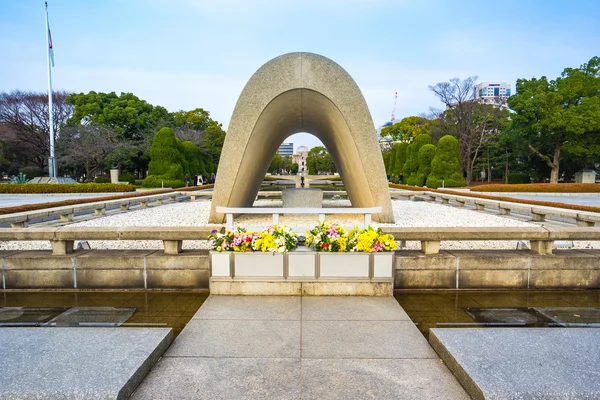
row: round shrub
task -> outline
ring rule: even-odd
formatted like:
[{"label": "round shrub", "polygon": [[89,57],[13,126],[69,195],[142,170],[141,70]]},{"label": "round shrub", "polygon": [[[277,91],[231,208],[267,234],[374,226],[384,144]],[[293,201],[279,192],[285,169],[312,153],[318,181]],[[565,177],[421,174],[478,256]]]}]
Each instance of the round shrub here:
[{"label": "round shrub", "polygon": [[135,179],[133,175],[129,174],[120,174],[118,178],[119,182],[127,182],[130,184],[134,185],[135,183]]},{"label": "round shrub", "polygon": [[187,163],[188,168],[186,171],[184,167],[184,172],[192,176],[196,175],[200,172],[199,159],[199,150],[197,146],[193,143],[189,141],[181,142],[181,151],[184,156]]},{"label": "round shrub", "polygon": [[431,172],[431,163],[434,157],[436,151],[436,147],[432,144],[427,144],[422,146],[418,154],[419,167],[415,179],[415,186],[423,186]]},{"label": "round shrub", "polygon": [[456,138],[450,135],[447,135],[440,138],[435,154],[431,163],[431,172],[426,181],[426,185],[431,188],[446,187],[456,187],[467,186],[461,172],[460,161],[460,153],[459,144]]},{"label": "round shrub", "polygon": [[414,139],[411,145],[413,146],[412,150],[410,153],[410,157],[407,156],[407,163],[409,164],[410,172],[409,177],[405,172],[406,183],[410,185],[417,185],[416,176],[417,172],[419,168],[419,151],[421,147],[427,144],[432,144],[432,139],[430,135],[424,134],[418,134]]}]

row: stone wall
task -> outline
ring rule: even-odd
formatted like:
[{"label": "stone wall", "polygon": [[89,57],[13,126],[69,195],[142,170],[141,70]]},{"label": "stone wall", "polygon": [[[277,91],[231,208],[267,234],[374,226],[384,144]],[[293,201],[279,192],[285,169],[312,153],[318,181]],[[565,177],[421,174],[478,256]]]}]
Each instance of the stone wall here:
[{"label": "stone wall", "polygon": [[[0,251],[1,273],[0,288],[11,289],[207,289],[209,285],[209,258],[207,250],[189,250],[177,255],[165,255],[161,250],[98,250],[80,251],[64,256],[54,256],[48,251]],[[516,251],[443,251],[435,255],[425,255],[418,251],[403,251],[396,251],[394,288],[399,289],[487,289],[502,288],[531,289],[572,288],[600,288],[600,250],[557,250],[551,255],[536,255],[526,250]]]}]

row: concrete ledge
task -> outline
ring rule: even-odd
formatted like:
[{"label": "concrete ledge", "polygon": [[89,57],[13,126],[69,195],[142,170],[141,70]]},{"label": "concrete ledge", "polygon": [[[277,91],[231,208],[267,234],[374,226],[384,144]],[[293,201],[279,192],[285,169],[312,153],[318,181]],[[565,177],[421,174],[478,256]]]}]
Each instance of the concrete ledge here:
[{"label": "concrete ledge", "polygon": [[278,295],[287,296],[292,295],[296,296],[300,295],[305,296],[393,296],[393,286],[392,282],[303,282],[279,281],[242,281],[210,279],[210,289],[211,295]]}]

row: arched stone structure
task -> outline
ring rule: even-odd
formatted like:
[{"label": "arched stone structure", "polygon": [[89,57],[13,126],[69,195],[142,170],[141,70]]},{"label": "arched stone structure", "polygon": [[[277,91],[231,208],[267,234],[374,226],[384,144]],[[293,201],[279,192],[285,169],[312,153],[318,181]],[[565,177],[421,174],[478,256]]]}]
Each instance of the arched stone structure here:
[{"label": "arched stone structure", "polygon": [[332,156],[344,183],[353,206],[358,207],[381,206],[383,211],[372,219],[384,222],[394,222],[389,191],[383,162],[372,118],[359,88],[349,74],[332,60],[313,53],[288,53],[267,62],[253,75],[244,88],[235,107],[227,132],[218,168],[212,203],[210,218],[210,223],[222,223],[225,215],[216,213],[215,206],[248,207],[252,205],[273,156],[284,139],[294,133],[309,132],[321,140]]}]

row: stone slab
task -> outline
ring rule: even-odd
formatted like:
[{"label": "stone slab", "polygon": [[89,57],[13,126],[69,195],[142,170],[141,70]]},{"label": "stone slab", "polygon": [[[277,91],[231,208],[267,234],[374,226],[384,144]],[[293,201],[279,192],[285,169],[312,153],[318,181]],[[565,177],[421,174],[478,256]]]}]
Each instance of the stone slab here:
[{"label": "stone slab", "polygon": [[446,329],[432,328],[430,332],[430,342],[449,368],[474,399],[596,399],[600,397],[600,329],[590,328],[549,329],[545,328],[500,328]]},{"label": "stone slab", "polygon": [[469,399],[468,395],[448,370],[436,359],[405,359],[399,360],[389,359],[367,360],[348,359],[342,360],[302,359],[302,399],[324,400],[329,399],[412,399],[416,400],[427,399]]},{"label": "stone slab", "polygon": [[298,296],[302,294],[302,284],[299,282],[294,282],[274,281],[270,282],[262,281],[243,281],[219,280],[210,278],[209,285],[211,294],[218,295],[234,295],[257,296],[269,295],[280,296]]},{"label": "stone slab", "polygon": [[391,297],[393,294],[393,284],[390,279],[390,282],[329,282],[325,281],[307,282],[302,282],[301,287],[303,297],[304,296],[378,296]]},{"label": "stone slab", "polygon": [[410,318],[402,308],[398,306],[398,302],[392,297],[364,297],[360,296],[352,297],[328,297],[311,296],[302,298],[302,318],[304,321],[311,320],[323,320],[327,321],[336,320],[387,320],[410,321]]},{"label": "stone slab", "polygon": [[299,321],[301,316],[301,297],[297,296],[219,296],[211,295],[197,312],[192,319],[247,320],[294,320]]},{"label": "stone slab", "polygon": [[302,321],[302,358],[374,358],[437,358],[437,356],[412,321]]},{"label": "stone slab", "polygon": [[281,191],[282,195],[282,206],[285,208],[321,208],[323,205],[323,191],[320,189],[312,188],[286,188]]},{"label": "stone slab", "polygon": [[0,341],[0,399],[38,399],[42,398],[63,399],[127,399],[154,364],[164,352],[173,339],[172,329],[151,328],[1,328]]},{"label": "stone slab", "polygon": [[300,321],[236,320],[200,320],[196,319],[189,322],[180,334],[175,342],[167,352],[167,356],[196,357],[242,357],[265,358],[300,358]]},{"label": "stone slab", "polygon": [[133,395],[131,399],[205,399],[209,400],[218,399],[300,399],[300,360],[272,358],[267,359],[223,358],[203,358],[163,357]]}]

